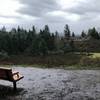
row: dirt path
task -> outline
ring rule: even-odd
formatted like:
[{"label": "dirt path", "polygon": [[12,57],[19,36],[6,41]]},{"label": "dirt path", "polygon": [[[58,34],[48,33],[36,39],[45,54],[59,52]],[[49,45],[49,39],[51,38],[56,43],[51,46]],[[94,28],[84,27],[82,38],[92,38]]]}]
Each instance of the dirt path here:
[{"label": "dirt path", "polygon": [[27,67],[29,68],[18,67],[14,67],[13,70],[17,70],[18,71],[24,75],[24,79],[23,79],[17,83],[18,90],[16,91],[18,92],[13,92],[12,83],[5,81],[0,80],[0,100],[100,100],[100,70],[94,70],[96,71],[90,70],[78,70],[70,71],[62,69],[45,69],[35,68]]}]

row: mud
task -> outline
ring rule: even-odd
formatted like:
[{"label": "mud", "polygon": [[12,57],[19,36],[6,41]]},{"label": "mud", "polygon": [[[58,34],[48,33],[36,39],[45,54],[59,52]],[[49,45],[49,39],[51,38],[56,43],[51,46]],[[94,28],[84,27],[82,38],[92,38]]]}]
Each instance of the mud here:
[{"label": "mud", "polygon": [[18,71],[24,75],[24,79],[23,79],[18,82],[17,83],[17,91],[13,91],[13,86],[11,82],[0,80],[0,100],[100,100],[100,70],[73,70],[55,69],[46,69],[27,67],[28,68],[20,67],[13,67],[14,72],[15,71]]}]

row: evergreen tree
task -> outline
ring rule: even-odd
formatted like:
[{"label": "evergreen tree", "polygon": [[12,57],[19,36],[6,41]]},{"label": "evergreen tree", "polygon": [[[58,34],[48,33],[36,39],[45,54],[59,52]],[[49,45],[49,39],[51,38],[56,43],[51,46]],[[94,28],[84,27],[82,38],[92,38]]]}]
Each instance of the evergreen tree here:
[{"label": "evergreen tree", "polygon": [[47,50],[47,45],[44,39],[41,39],[39,42],[39,53],[43,55],[44,57],[47,53],[48,49]]},{"label": "evergreen tree", "polygon": [[95,28],[96,27],[93,28],[88,30],[88,36],[90,36],[95,39],[100,39],[100,38],[99,34]]},{"label": "evergreen tree", "polygon": [[75,35],[75,34],[76,33],[72,32],[72,36],[74,39]]},{"label": "evergreen tree", "polygon": [[70,30],[68,25],[66,23],[64,31],[65,37],[66,39],[70,39]]},{"label": "evergreen tree", "polygon": [[4,25],[1,30],[3,32],[1,33],[6,33],[6,27]]},{"label": "evergreen tree", "polygon": [[85,38],[83,37],[86,37],[86,33],[83,31],[82,30],[81,37]]},{"label": "evergreen tree", "polygon": [[64,32],[65,37],[64,35],[64,44],[63,42],[64,46],[63,49],[64,53],[66,53],[70,51],[70,36],[71,36],[69,27],[66,23],[65,27]]},{"label": "evergreen tree", "polygon": [[72,39],[70,42],[71,51],[73,52],[75,49],[74,41]]},{"label": "evergreen tree", "polygon": [[36,31],[35,26],[33,26],[31,31],[30,29],[28,33],[27,32],[26,43],[27,47],[31,47],[33,40],[35,40],[37,34]]},{"label": "evergreen tree", "polygon": [[38,37],[36,38],[32,41],[31,53],[34,55],[39,55],[40,50],[39,49],[39,45],[40,39]]},{"label": "evergreen tree", "polygon": [[55,35],[55,42],[54,40],[55,45],[55,49],[58,50],[60,49],[60,37],[58,32],[56,30]]},{"label": "evergreen tree", "polygon": [[47,44],[48,51],[49,50],[51,50],[51,42],[50,44],[51,40],[50,42],[51,38],[51,35],[48,25],[45,25],[45,27],[43,31],[43,35],[42,33],[43,36],[42,36],[45,41]]}]

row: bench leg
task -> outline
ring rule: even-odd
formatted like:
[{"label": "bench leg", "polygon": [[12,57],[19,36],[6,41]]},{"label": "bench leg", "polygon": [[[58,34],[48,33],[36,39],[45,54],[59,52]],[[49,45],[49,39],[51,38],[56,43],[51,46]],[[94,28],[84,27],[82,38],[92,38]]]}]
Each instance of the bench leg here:
[{"label": "bench leg", "polygon": [[17,89],[16,84],[16,82],[13,82],[13,89],[16,90]]}]

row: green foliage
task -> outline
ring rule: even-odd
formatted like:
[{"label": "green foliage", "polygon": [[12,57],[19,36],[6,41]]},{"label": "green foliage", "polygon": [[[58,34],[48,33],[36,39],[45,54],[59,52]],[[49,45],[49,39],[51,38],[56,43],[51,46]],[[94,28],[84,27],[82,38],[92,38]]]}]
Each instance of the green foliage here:
[{"label": "green foliage", "polygon": [[[19,25],[17,29],[13,28],[8,32],[4,26],[0,31],[0,52],[3,51],[7,52],[8,55],[22,55],[26,54],[35,55],[43,55],[52,54],[60,52],[60,51],[65,53],[70,52],[76,51],[77,50],[82,51],[86,51],[87,48],[90,51],[100,51],[99,46],[100,45],[99,41],[100,37],[99,34],[95,28],[89,29],[88,34],[88,35],[83,31],[80,37],[79,35],[79,38],[83,41],[80,41],[76,42],[75,38],[77,38],[77,35],[76,37],[74,31],[71,36],[71,32],[69,27],[66,23],[64,30],[64,36],[62,36],[56,31],[55,33],[51,33],[48,25],[44,25],[46,26],[42,29],[40,29],[40,32],[37,32],[34,25],[32,28],[33,29],[26,30],[22,28]],[[90,39],[85,41],[81,39],[88,38],[88,37],[93,37],[91,38],[93,39],[89,38]]]},{"label": "green foliage", "polygon": [[99,34],[95,28],[96,27],[93,28],[88,30],[88,36],[90,36],[95,39],[100,39],[100,38]]},{"label": "green foliage", "polygon": [[72,39],[70,42],[71,51],[74,52],[75,51],[75,47],[74,42]]},{"label": "green foliage", "polygon": [[72,36],[74,39],[75,35],[75,34],[76,33],[72,32]]},{"label": "green foliage", "polygon": [[40,54],[45,56],[46,55],[48,50],[47,45],[44,39],[40,39],[42,40],[39,42],[39,50]]},{"label": "green foliage", "polygon": [[64,31],[65,37],[65,38],[69,39],[71,34],[70,35],[70,30],[68,25],[66,23]]},{"label": "green foliage", "polygon": [[82,30],[81,37],[85,38],[83,37],[86,37],[86,33],[83,31]]},{"label": "green foliage", "polygon": [[79,62],[79,63],[81,66],[93,68],[100,67],[100,58],[94,58],[86,57],[82,57]]},{"label": "green foliage", "polygon": [[10,58],[9,57],[7,53],[8,52],[2,51],[0,53],[0,59],[3,60]]},{"label": "green foliage", "polygon": [[35,40],[34,39],[32,43],[32,47],[31,51],[33,55],[46,55],[47,53],[47,49],[48,51],[47,45],[44,39],[42,39],[39,37],[38,36]]},{"label": "green foliage", "polygon": [[[10,56],[12,58],[8,61],[12,60],[14,64],[16,63],[23,64],[21,63],[28,64],[26,63],[33,64],[43,64],[49,66],[59,66],[66,65],[70,66],[74,65],[89,66],[95,66],[99,67],[100,65],[100,59],[99,55],[97,53],[92,56],[90,56],[86,55],[91,53],[89,52],[100,52],[100,37],[98,31],[94,28],[88,30],[88,33],[85,33],[83,30],[80,36],[76,36],[74,32],[73,32],[71,36],[71,32],[69,27],[66,23],[64,30],[64,36],[62,36],[56,31],[55,33],[51,33],[48,25],[44,25],[46,26],[42,29],[40,29],[40,32],[37,32],[34,25],[31,30],[26,30],[18,26],[18,28],[17,29],[13,28],[8,32],[4,26],[0,31],[0,59],[1,61],[6,59],[8,60]],[[14,59],[12,55],[16,55],[16,57]],[[26,57],[26,58],[24,57],[25,55]],[[28,55],[29,53],[29,57]],[[30,56],[31,55],[33,56]],[[97,56],[98,55],[98,58]]]}]

